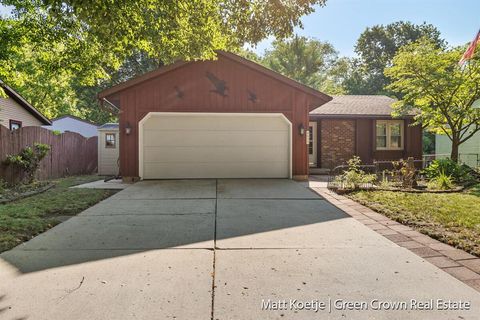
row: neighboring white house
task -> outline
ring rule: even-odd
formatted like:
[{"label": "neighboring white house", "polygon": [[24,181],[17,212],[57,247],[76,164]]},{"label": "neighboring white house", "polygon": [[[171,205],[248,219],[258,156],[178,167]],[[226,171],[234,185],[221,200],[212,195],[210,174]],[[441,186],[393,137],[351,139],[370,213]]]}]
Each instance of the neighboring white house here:
[{"label": "neighboring white house", "polygon": [[[478,161],[480,158],[480,131],[468,140],[459,146],[459,156],[460,160],[470,166],[475,167],[479,165]],[[437,134],[435,138],[435,153],[438,155],[445,155],[445,157],[449,157],[451,150],[451,140],[445,135],[439,135]]]},{"label": "neighboring white house", "polygon": [[119,127],[118,123],[107,123],[103,125],[98,127],[98,174],[101,175],[115,175],[115,176],[119,174]]},{"label": "neighboring white house", "polygon": [[19,94],[0,80],[0,87],[3,89],[7,96],[6,98],[0,96],[0,124],[12,130],[27,126],[34,126],[49,125],[51,122],[42,114],[37,110]]},{"label": "neighboring white house", "polygon": [[61,134],[67,131],[74,132],[78,133],[87,138],[99,135],[98,134],[97,125],[86,120],[70,115],[65,115],[51,120],[52,125],[48,126],[42,126],[45,128],[54,131],[59,131]]}]

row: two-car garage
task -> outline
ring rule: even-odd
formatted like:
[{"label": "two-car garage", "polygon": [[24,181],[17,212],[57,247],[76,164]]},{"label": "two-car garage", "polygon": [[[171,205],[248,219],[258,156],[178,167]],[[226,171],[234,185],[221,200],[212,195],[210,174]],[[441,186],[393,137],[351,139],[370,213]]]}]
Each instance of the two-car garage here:
[{"label": "two-car garage", "polygon": [[291,178],[291,123],[283,114],[273,113],[172,113],[150,112],[139,123],[139,169],[142,179],[202,178]]},{"label": "two-car garage", "polygon": [[309,167],[307,137],[309,112],[330,100],[329,96],[234,54],[218,51],[216,60],[202,61],[180,61],[160,68],[103,91],[98,95],[106,107],[119,109],[120,174],[127,183],[143,179],[233,178],[291,178],[299,180],[307,179]]}]

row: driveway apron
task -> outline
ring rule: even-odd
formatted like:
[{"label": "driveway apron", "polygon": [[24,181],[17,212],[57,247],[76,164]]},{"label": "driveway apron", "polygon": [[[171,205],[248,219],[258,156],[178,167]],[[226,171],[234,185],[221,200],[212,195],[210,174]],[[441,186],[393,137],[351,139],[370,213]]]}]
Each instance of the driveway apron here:
[{"label": "driveway apron", "polygon": [[[474,290],[417,256],[366,227],[300,184],[290,180],[272,179],[220,179],[216,180],[180,180],[144,181],[133,185],[26,243],[0,255],[0,318],[13,319],[289,319],[477,319],[480,312],[480,295]],[[468,301],[472,305],[470,310],[437,310],[413,311],[410,307],[411,301],[426,302],[439,300]],[[373,301],[407,302],[409,307],[404,310],[376,310]],[[312,307],[327,303],[325,310]],[[287,305],[275,307],[275,303],[286,301]]]}]

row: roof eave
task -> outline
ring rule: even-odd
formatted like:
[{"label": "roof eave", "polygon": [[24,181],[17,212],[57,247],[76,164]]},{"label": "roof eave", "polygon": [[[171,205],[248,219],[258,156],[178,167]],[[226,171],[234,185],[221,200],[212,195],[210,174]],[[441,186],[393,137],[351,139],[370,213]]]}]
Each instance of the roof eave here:
[{"label": "roof eave", "polygon": [[0,86],[4,89],[8,96],[9,96],[28,111],[36,118],[45,125],[50,125],[53,123],[41,113],[28,102],[19,94],[1,80],[0,81]]},{"label": "roof eave", "polygon": [[414,117],[414,115],[406,115],[399,117],[392,117],[391,115],[385,114],[314,114],[310,113],[308,117],[312,119],[331,118],[372,118],[379,119],[383,118],[396,119],[410,119]]}]

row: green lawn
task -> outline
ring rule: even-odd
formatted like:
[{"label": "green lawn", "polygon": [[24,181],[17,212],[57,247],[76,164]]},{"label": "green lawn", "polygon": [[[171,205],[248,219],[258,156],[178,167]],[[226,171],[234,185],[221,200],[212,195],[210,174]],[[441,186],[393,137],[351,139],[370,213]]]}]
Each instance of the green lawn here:
[{"label": "green lawn", "polygon": [[361,191],[349,195],[352,199],[381,213],[392,219],[412,227],[439,240],[457,247],[476,255],[480,257],[480,184],[466,192],[461,193],[439,194],[423,193],[419,194],[399,192],[381,191]]},{"label": "green lawn", "polygon": [[111,190],[79,189],[69,189],[70,186],[76,185],[101,179],[100,177],[92,175],[93,176],[76,176],[54,180],[55,187],[43,193],[3,205],[0,205],[0,252],[8,250],[21,243],[30,239],[54,226],[60,222],[57,216],[68,216],[75,215],[80,212],[115,193],[116,192]]}]

